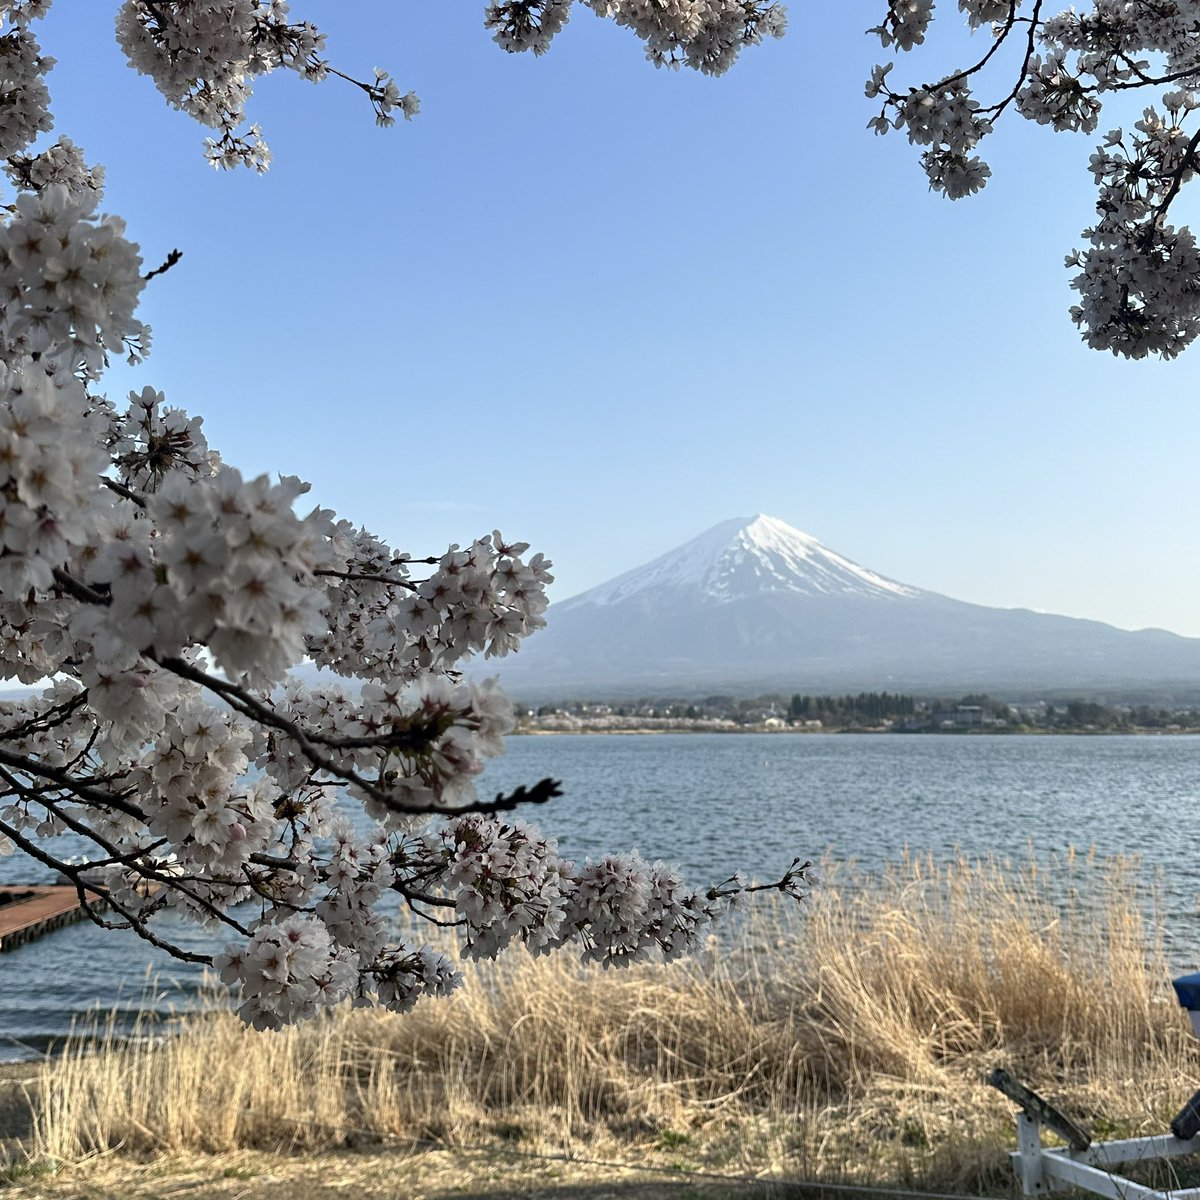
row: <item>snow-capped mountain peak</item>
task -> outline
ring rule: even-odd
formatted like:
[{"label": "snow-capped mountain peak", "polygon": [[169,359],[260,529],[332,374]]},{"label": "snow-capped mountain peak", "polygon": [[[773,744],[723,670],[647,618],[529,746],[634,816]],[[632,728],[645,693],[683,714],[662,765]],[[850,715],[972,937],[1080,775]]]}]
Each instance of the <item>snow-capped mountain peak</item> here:
[{"label": "snow-capped mountain peak", "polygon": [[978,692],[1165,687],[1191,692],[1200,687],[1200,642],[1161,631],[1126,632],[1092,621],[981,606],[904,585],[858,565],[780,520],[761,515],[724,522],[650,563],[549,608],[546,627],[503,664],[502,681],[525,697],[562,699],[731,694],[828,690],[930,690],[943,697]]},{"label": "snow-capped mountain peak", "polygon": [[642,593],[669,593],[681,588],[699,594],[705,603],[725,603],[750,595],[782,592],[812,596],[862,595],[878,598],[904,598],[920,596],[921,592],[875,573],[828,549],[817,539],[776,518],[760,514],[750,519],[738,518],[720,524],[665,555],[556,606],[560,612],[584,605],[611,605]]}]

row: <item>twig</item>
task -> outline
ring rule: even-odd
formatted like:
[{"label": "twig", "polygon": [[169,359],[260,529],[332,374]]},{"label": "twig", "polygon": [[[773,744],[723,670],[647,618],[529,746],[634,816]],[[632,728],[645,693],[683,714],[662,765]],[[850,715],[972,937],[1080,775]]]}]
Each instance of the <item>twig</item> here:
[{"label": "twig", "polygon": [[164,274],[178,263],[182,256],[182,252],[177,249],[172,249],[163,263],[158,267],[149,272],[142,277],[144,282],[158,275]]}]

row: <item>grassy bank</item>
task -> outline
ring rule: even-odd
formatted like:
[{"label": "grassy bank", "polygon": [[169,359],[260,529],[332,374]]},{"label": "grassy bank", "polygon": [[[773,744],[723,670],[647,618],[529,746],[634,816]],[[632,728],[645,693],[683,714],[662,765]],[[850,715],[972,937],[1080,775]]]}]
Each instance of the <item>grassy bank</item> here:
[{"label": "grassy bank", "polygon": [[1122,862],[1067,859],[1048,872],[1029,865],[905,862],[870,887],[847,872],[829,879],[815,902],[800,909],[759,908],[733,954],[711,953],[704,962],[621,972],[584,968],[565,955],[468,968],[468,987],[451,1002],[425,1002],[404,1018],[350,1009],[284,1034],[252,1034],[227,1013],[196,1020],[177,1038],[90,1054],[70,1052],[43,1067],[35,1157],[63,1163],[108,1150],[139,1157],[246,1151],[318,1151],[392,1136],[450,1147],[507,1146],[524,1153],[570,1151],[722,1172],[915,1184],[932,1189],[1008,1191],[1011,1106],[982,1082],[989,1067],[1002,1064],[1100,1134],[1159,1131],[1200,1080],[1195,1040],[1169,992],[1170,971],[1131,872]]}]

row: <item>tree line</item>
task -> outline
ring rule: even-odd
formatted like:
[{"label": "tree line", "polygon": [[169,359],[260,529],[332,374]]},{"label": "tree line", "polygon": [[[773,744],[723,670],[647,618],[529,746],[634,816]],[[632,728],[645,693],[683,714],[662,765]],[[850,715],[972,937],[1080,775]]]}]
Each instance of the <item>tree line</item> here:
[{"label": "tree line", "polygon": [[792,694],[786,714],[791,721],[820,720],[824,723],[867,720],[874,721],[913,716],[917,711],[917,702],[912,695],[896,694],[885,692],[861,692],[856,695],[833,696]]}]

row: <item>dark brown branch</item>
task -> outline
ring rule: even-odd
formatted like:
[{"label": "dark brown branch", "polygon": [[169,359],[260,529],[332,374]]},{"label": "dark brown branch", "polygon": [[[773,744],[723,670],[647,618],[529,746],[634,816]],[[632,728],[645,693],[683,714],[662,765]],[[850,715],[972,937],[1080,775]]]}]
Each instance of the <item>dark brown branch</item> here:
[{"label": "dark brown branch", "polygon": [[309,734],[295,722],[281,715],[268,705],[257,700],[236,685],[207,674],[180,658],[166,656],[156,660],[163,668],[213,691],[224,698],[238,712],[291,737],[308,760],[344,782],[354,784],[383,806],[397,812],[420,812],[424,810],[397,802],[388,792],[361,776],[351,768],[342,766],[317,746],[315,742],[338,745],[336,740]]},{"label": "dark brown branch", "polygon": [[[65,768],[70,771],[76,770],[89,756],[99,738],[101,730],[99,723],[95,723],[93,727],[87,741],[73,757],[66,763]],[[87,697],[87,692],[80,693],[81,697]]]},{"label": "dark brown branch", "polygon": [[[734,886],[725,891],[726,885],[733,884],[736,877],[732,877],[713,887],[706,893],[706,899],[713,900],[737,893],[751,894],[766,891],[774,891],[787,892],[792,889],[795,881],[809,882],[808,872],[814,867],[812,861],[803,861],[797,857],[792,862],[790,866],[779,879],[772,883]],[[802,898],[798,894],[793,892],[798,898]]]},{"label": "dark brown branch", "polygon": [[1001,102],[978,111],[999,116],[1016,97],[1028,76],[1029,66],[1035,50],[1038,20],[1043,0],[1036,0],[1029,22],[1027,46],[1021,68],[1016,83],[1010,92]]},{"label": "dark brown branch", "polygon": [[498,793],[493,801],[455,809],[443,809],[433,806],[427,811],[442,813],[448,816],[471,812],[477,812],[489,814],[510,811],[522,805],[545,803],[564,794],[561,787],[561,781],[546,777],[527,789],[523,784],[506,796],[502,793]]},{"label": "dark brown branch", "polygon": [[[105,929],[130,928],[146,941],[181,961],[211,965],[212,957],[183,950],[159,937],[148,929],[145,923],[113,898],[110,890],[100,883],[85,883],[80,876],[87,867],[77,867],[54,858],[6,822],[0,819],[0,831],[26,854],[72,881],[79,896],[82,909],[92,922]],[[104,921],[87,898],[89,892],[99,898],[123,919],[125,925]]]},{"label": "dark brown branch", "polygon": [[145,274],[142,278],[144,282],[148,281],[156,276],[164,274],[177,264],[182,257],[182,251],[177,249],[173,249],[168,253],[167,257],[161,265]]},{"label": "dark brown branch", "polygon": [[103,475],[101,483],[117,494],[129,500],[139,507],[145,509],[147,503],[145,497],[116,480]]},{"label": "dark brown branch", "polygon": [[320,577],[332,577],[347,581],[379,583],[398,587],[412,591],[416,591],[419,585],[416,581],[405,579],[399,579],[365,572],[341,571],[323,568],[315,570],[313,574]]},{"label": "dark brown branch", "polygon": [[294,860],[270,855],[263,853],[252,853],[249,859],[251,863],[275,869],[295,871],[299,870],[300,864]]},{"label": "dark brown branch", "polygon": [[[972,66],[942,80],[935,85],[928,86],[923,90],[930,91],[940,90],[953,85],[981,71],[998,51],[1017,23],[1018,0],[1012,0],[1008,19],[999,34],[995,35],[992,46],[982,58]],[[1037,1],[1031,21],[1031,40],[1041,0]]]},{"label": "dark brown branch", "polygon": [[46,732],[61,725],[86,701],[87,695],[86,691],[81,691],[67,700],[40,713],[36,713],[22,724],[0,732],[0,740],[9,741],[21,739],[35,732]]},{"label": "dark brown branch", "polygon": [[82,602],[106,606],[112,602],[110,597],[76,580],[65,571],[60,568],[54,568],[53,577],[61,589]]},{"label": "dark brown branch", "polygon": [[423,920],[440,928],[458,928],[468,924],[466,917],[453,920],[441,920],[429,913],[424,912],[410,900],[408,906],[410,911]]},{"label": "dark brown branch", "polygon": [[94,786],[94,781],[77,779],[66,771],[11,752],[0,746],[0,763],[8,766],[19,772],[48,780],[71,792],[83,800],[102,807],[115,809],[135,818],[144,820],[145,813],[140,809],[125,798],[133,793],[132,789],[119,795],[100,790]]},{"label": "dark brown branch", "polygon": [[1196,151],[1200,145],[1200,129],[1190,139],[1178,168],[1174,173],[1171,185],[1160,204],[1156,207],[1154,224],[1156,227],[1161,225],[1171,204],[1178,194],[1183,182],[1184,175],[1195,166]]}]

